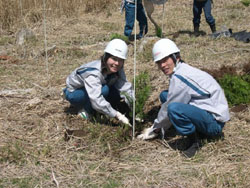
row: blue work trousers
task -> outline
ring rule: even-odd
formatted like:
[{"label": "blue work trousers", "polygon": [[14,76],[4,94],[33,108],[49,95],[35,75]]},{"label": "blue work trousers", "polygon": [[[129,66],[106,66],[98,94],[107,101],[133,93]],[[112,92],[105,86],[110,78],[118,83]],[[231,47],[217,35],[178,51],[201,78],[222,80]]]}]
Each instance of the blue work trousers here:
[{"label": "blue work trousers", "polygon": [[[215,136],[221,133],[224,126],[224,123],[219,122],[214,118],[212,114],[204,110],[192,105],[177,102],[173,102],[169,104],[167,108],[168,112],[168,116],[171,122],[175,128],[177,132],[181,135],[189,135],[195,132],[196,131],[205,135],[210,136]],[[167,101],[167,97],[168,91],[166,90],[160,94],[160,99],[162,103],[166,102]]]},{"label": "blue work trousers", "polygon": [[211,12],[211,0],[207,0],[203,2],[203,1],[201,2],[194,0],[193,5],[193,24],[197,26],[199,26],[201,18],[202,10],[203,8],[205,16],[206,20],[206,21],[210,26],[215,24],[215,20],[212,15]]},{"label": "blue work trousers", "polygon": [[[125,20],[126,22],[124,30],[124,35],[130,37],[132,33],[134,25],[135,19],[135,4],[131,3],[125,2]],[[140,28],[139,36],[140,38],[144,36],[148,31],[147,17],[146,16],[142,3],[137,3],[137,20],[139,23],[139,30]]]},{"label": "blue work trousers", "polygon": [[[95,110],[92,108],[90,100],[87,92],[85,88],[81,88],[77,89],[72,92],[69,92],[66,87],[63,91],[64,91],[65,96],[66,100],[70,102],[70,104],[76,108],[76,109],[80,110],[84,108],[89,114],[91,114],[95,113]],[[106,85],[103,85],[101,93],[103,96],[111,105],[116,103],[120,101],[120,92],[112,86],[110,87]]]}]

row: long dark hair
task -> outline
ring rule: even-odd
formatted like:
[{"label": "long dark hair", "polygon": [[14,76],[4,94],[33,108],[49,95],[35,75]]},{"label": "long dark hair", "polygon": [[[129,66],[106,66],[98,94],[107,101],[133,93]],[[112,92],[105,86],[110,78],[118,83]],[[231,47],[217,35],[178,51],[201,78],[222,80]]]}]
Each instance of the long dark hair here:
[{"label": "long dark hair", "polygon": [[112,55],[108,53],[104,53],[100,58],[101,59],[101,63],[102,71],[107,71],[106,65],[107,61]]},{"label": "long dark hair", "polygon": [[105,65],[106,67],[106,63],[107,61],[112,55],[108,53],[104,53],[101,57],[101,61],[102,65]]}]

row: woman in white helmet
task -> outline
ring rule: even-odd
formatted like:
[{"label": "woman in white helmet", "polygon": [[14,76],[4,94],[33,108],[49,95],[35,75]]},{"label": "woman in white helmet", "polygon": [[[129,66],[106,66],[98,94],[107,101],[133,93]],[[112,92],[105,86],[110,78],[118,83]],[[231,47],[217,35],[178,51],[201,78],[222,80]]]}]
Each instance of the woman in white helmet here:
[{"label": "woman in white helmet", "polygon": [[173,125],[179,135],[187,136],[190,138],[191,144],[189,148],[184,151],[185,156],[192,157],[199,148],[199,143],[197,139],[197,133],[210,137],[222,135],[222,130],[225,124],[230,118],[228,104],[222,89],[215,79],[207,73],[191,66],[181,60],[180,51],[174,42],[168,39],[161,39],[154,44],[152,52],[154,61],[162,72],[166,75],[170,77],[169,88],[160,94],[160,98],[162,105],[157,117],[154,121],[153,126],[144,130],[144,132],[138,137],[146,140],[156,137],[160,131],[160,129],[164,137],[164,132]]},{"label": "woman in white helmet", "polygon": [[[127,58],[128,48],[127,44],[123,41],[119,39],[114,39],[109,42],[104,51],[104,55],[102,56],[100,60],[96,60],[83,65],[76,69],[67,77],[66,82],[66,87],[64,91],[65,98],[78,110],[78,114],[83,118],[88,119],[97,112],[104,114],[112,118],[115,117],[120,121],[125,124],[130,125],[128,119],[121,113],[112,107],[112,105],[120,102],[121,98],[127,98],[120,93],[125,93],[129,96],[133,98],[133,92],[131,83],[127,81],[125,73],[123,68],[125,59]],[[125,100],[127,103],[129,102]]]}]

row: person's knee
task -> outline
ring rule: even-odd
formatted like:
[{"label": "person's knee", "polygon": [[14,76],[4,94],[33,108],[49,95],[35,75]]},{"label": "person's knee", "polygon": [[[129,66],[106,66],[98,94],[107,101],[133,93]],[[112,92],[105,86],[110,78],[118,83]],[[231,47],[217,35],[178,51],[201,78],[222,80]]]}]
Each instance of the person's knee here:
[{"label": "person's knee", "polygon": [[161,103],[165,103],[166,102],[166,98],[163,92],[159,94],[161,95],[159,96]]},{"label": "person's knee", "polygon": [[180,124],[173,124],[173,125],[175,129],[178,134],[184,136],[192,134],[196,131],[196,127],[192,124],[191,123],[189,124],[185,124],[185,126],[184,126]]},{"label": "person's knee", "polygon": [[179,103],[173,102],[174,103],[170,103],[168,106],[168,113],[171,114],[175,114],[179,112],[178,108],[179,110]]},{"label": "person's knee", "polygon": [[179,134],[185,136],[183,135],[188,135],[194,133],[196,129],[194,125],[187,117],[183,116],[184,112],[183,111],[183,107],[182,103],[173,102],[168,105],[168,115],[171,122],[175,128],[178,133]]},{"label": "person's knee", "polygon": [[74,100],[74,98],[72,94],[66,89],[64,90],[65,98],[66,100],[70,102]]},{"label": "person's knee", "polygon": [[110,89],[109,88],[107,85],[103,85],[102,87],[102,91],[101,92],[104,97],[107,97],[109,94]]},{"label": "person's knee", "polygon": [[168,114],[168,116],[170,120],[172,123],[178,121],[179,117],[181,111],[177,109],[179,109],[179,107],[178,103],[174,102],[172,103],[170,103],[167,108]]},{"label": "person's knee", "polygon": [[167,91],[162,91],[159,96],[161,103],[165,103],[167,101],[167,97],[168,93]]}]

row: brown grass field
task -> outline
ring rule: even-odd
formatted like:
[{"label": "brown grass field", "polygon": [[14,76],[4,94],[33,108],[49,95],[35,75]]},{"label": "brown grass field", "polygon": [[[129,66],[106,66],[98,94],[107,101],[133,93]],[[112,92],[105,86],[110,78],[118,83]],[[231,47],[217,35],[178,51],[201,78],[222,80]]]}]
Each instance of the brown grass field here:
[{"label": "brown grass field", "polygon": [[[111,126],[112,122],[92,123],[81,119],[76,115],[68,113],[69,103],[61,99],[61,89],[65,87],[66,77],[77,67],[92,60],[97,59],[103,54],[103,50],[113,33],[123,35],[124,17],[118,10],[120,2],[104,1],[98,0],[87,2],[83,0],[49,0],[43,5],[43,1],[29,0],[0,0],[0,148],[0,188],[40,188],[57,187],[65,188],[72,187],[137,188],[215,188],[230,187],[245,188],[250,187],[250,109],[249,105],[243,111],[235,112],[230,109],[231,119],[224,128],[225,139],[212,142],[207,142],[193,158],[189,159],[182,156],[180,152],[172,147],[182,144],[185,139],[179,136],[168,134],[166,140],[157,139],[150,141],[142,141],[131,137],[131,130],[121,126]],[[192,34],[192,0],[169,0],[165,5],[164,17],[162,6],[155,6],[153,17],[163,28],[164,36],[174,40],[180,48],[183,59],[188,63],[198,68],[219,70],[221,66],[232,66],[236,71],[240,72],[245,64],[250,62],[250,43],[244,43],[233,38],[224,37],[217,39],[213,39],[209,36],[211,32],[202,14],[201,29],[205,34],[196,38]],[[149,116],[144,123],[137,126],[147,127],[151,125],[160,106],[158,99],[159,92],[168,87],[168,79],[158,71],[152,60],[151,54],[152,44],[159,39],[155,35],[153,24],[149,21],[149,33],[142,40],[129,44],[129,57],[124,65],[128,80],[132,81],[134,72],[134,48],[136,44],[136,74],[147,70],[150,75],[151,94],[147,101],[144,111]],[[223,25],[237,32],[244,30],[250,31],[250,6],[246,7],[238,0],[214,0],[212,13],[216,20],[218,31]],[[27,28],[33,31],[35,36],[28,40],[22,45],[16,45],[16,35],[21,28]],[[76,130],[69,140],[65,140],[66,129]],[[47,52],[47,59],[45,49],[53,48]],[[138,127],[135,134],[139,133]]]}]

